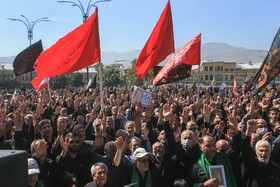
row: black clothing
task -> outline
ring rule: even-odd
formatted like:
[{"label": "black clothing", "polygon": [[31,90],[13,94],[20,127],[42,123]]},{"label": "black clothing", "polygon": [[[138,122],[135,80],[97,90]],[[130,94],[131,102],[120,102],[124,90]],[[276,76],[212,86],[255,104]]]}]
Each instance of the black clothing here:
[{"label": "black clothing", "polygon": [[200,150],[198,145],[194,145],[193,148],[188,151],[184,150],[180,142],[179,144],[178,142],[177,147],[176,155],[172,157],[173,167],[172,167],[174,171],[172,173],[174,176],[173,180],[180,178],[182,178],[189,182],[192,169],[193,165],[196,163],[199,158],[200,154]]},{"label": "black clothing", "polygon": [[253,178],[257,181],[258,185],[258,187],[279,187],[280,185],[280,166],[279,166],[272,162],[271,161],[266,165],[261,164],[258,160],[254,155],[253,149],[251,148],[250,141],[250,137],[246,137],[244,141],[243,151],[244,161],[245,166],[248,170],[248,172],[252,174]]},{"label": "black clothing", "polygon": [[159,164],[154,156],[153,156],[151,160],[150,167],[155,168],[153,169],[157,170],[159,176],[158,186],[163,187],[169,187],[173,185],[173,180],[171,180],[172,172],[172,162],[170,158],[165,155],[161,164],[160,166]]},{"label": "black clothing", "polygon": [[[76,177],[78,185],[77,187],[84,186],[84,185],[92,180],[91,176],[90,169],[93,164],[97,162],[104,162],[104,158],[101,155],[88,153],[78,152],[75,158],[73,158],[69,155],[66,155],[64,158],[60,156],[58,157],[58,161],[60,168],[60,173],[62,176],[64,172],[68,172],[72,174]],[[67,181],[63,180],[62,182],[62,186],[66,186]]]}]

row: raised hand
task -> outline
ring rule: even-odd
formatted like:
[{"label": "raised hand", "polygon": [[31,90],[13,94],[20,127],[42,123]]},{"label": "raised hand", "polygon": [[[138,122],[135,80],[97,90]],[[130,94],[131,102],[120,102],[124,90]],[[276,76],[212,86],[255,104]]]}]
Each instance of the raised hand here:
[{"label": "raised hand", "polygon": [[257,120],[253,119],[249,120],[247,122],[247,129],[246,134],[247,136],[251,136],[251,133],[255,131],[257,127],[256,124],[257,124]]},{"label": "raised hand", "polygon": [[22,114],[18,111],[15,111],[13,115],[14,117],[14,118],[15,131],[21,131],[23,126],[23,122],[24,124],[23,119],[23,118]]},{"label": "raised hand", "polygon": [[38,158],[42,157],[47,156],[47,150],[48,146],[47,142],[43,140],[39,140],[39,142],[38,140],[34,146],[34,156]]},{"label": "raised hand", "polygon": [[68,149],[68,144],[67,143],[69,142],[65,141],[65,140],[63,135],[59,135],[57,139],[59,143],[60,147],[61,145],[62,151],[63,149],[66,153]]},{"label": "raised hand", "polygon": [[271,136],[272,136],[272,132],[268,132],[264,134],[262,138],[262,140],[264,140],[268,141]]},{"label": "raised hand", "polygon": [[125,147],[125,143],[122,136],[118,136],[120,137],[116,138],[115,143],[117,150],[120,150],[122,152],[123,151]]},{"label": "raised hand", "polygon": [[237,117],[232,114],[231,113],[228,117],[228,126],[235,132],[239,131],[238,130],[237,126],[238,124],[238,117]]},{"label": "raised hand", "polygon": [[188,107],[184,107],[183,110],[181,117],[182,121],[182,123],[187,124],[188,118],[190,112],[190,108]]},{"label": "raised hand", "polygon": [[204,103],[203,108],[201,111],[202,115],[204,118],[204,122],[206,122],[210,123],[211,110],[211,106],[209,104],[205,104]]},{"label": "raised hand", "polygon": [[267,111],[267,110],[269,106],[269,100],[266,98],[264,98],[261,103],[262,111]]}]

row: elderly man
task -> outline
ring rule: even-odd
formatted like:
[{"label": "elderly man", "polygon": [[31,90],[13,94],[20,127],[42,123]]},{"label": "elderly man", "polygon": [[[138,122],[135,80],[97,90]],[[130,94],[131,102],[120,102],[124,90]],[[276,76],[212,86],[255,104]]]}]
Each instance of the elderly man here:
[{"label": "elderly man", "polygon": [[217,153],[214,140],[212,136],[207,135],[199,139],[199,145],[202,153],[198,161],[194,166],[193,169],[192,178],[193,186],[196,187],[204,186],[205,187],[218,187],[221,181],[220,182],[218,178],[210,178],[210,172],[211,170],[209,169],[211,165],[219,165],[224,167],[226,182],[226,186],[231,187],[237,187],[237,182],[234,175],[231,165],[230,161],[227,156],[223,153]]},{"label": "elderly man", "polygon": [[114,182],[113,184],[114,181],[108,181],[107,178],[108,170],[107,165],[102,162],[98,162],[93,165],[92,164],[91,170],[91,174],[93,181],[89,183],[88,183],[83,187],[114,187],[116,186]]},{"label": "elderly man", "polygon": [[256,143],[256,147],[255,152],[256,156],[254,155],[254,151],[251,146],[250,143],[250,138],[253,132],[257,129],[258,121],[254,120],[248,120],[247,124],[246,137],[244,141],[243,152],[244,158],[244,162],[245,166],[248,170],[248,172],[252,174],[253,180],[249,180],[248,182],[248,186],[265,186],[274,187],[279,186],[280,182],[280,167],[274,163],[270,160],[271,152],[271,147],[268,141],[264,140],[260,140]]},{"label": "elderly man", "polygon": [[40,170],[38,165],[35,159],[31,158],[29,158],[28,161],[28,186],[31,187],[45,187],[44,183],[38,178],[38,174],[40,173]]},{"label": "elderly man", "polygon": [[194,164],[198,159],[200,155],[200,150],[198,145],[195,141],[195,136],[192,130],[186,130],[181,133],[180,142],[177,143],[176,152],[176,153],[172,158],[174,171],[173,173],[175,178],[182,178],[186,180],[186,181],[190,181],[189,180],[191,169]]},{"label": "elderly man", "polygon": [[[157,170],[156,170],[152,167],[150,167],[149,162],[149,153],[143,148],[138,147],[133,153],[134,163],[133,165],[129,165],[127,175],[124,176],[125,183],[126,185],[131,184],[137,184],[137,186],[142,187],[155,187],[159,186],[158,183],[159,179]],[[120,166],[122,159],[123,159],[122,154],[125,147],[125,145],[122,139],[123,138],[118,138],[116,142],[117,142],[117,151],[114,160],[114,162],[117,167]]]},{"label": "elderly man", "polygon": [[152,167],[154,167],[157,171],[159,173],[159,177],[160,179],[158,185],[162,187],[169,187],[173,185],[173,181],[171,179],[171,174],[172,170],[171,169],[172,165],[171,158],[168,157],[165,153],[165,149],[164,145],[160,142],[155,142],[152,147],[153,156],[151,160]]}]

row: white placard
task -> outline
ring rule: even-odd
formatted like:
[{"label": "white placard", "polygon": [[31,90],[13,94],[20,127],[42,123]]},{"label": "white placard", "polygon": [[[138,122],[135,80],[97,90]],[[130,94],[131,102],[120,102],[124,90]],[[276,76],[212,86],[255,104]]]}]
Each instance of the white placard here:
[{"label": "white placard", "polygon": [[211,165],[210,167],[209,165],[210,176],[211,180],[213,178],[215,178],[219,180],[219,187],[227,187],[226,182],[224,167],[223,165]]},{"label": "white placard", "polygon": [[132,98],[132,102],[135,103],[140,103],[143,105],[141,106],[147,107],[149,104],[152,96],[152,92],[145,90],[144,90],[140,88],[135,86],[134,89],[134,90]]}]

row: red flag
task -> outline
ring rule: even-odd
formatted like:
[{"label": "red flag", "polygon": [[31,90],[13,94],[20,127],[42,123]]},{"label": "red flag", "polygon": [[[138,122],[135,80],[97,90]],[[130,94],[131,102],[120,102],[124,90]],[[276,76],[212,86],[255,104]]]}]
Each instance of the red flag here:
[{"label": "red flag", "polygon": [[36,86],[36,92],[38,92],[48,87],[50,79],[51,78],[47,78],[43,79],[38,85],[33,85],[35,89]]},{"label": "red flag", "polygon": [[172,19],[170,2],[169,0],[163,12],[147,42],[141,52],[137,60],[135,67],[136,74],[137,74],[140,80],[142,80],[149,70],[158,64],[162,61],[171,53],[175,51],[174,44],[173,26]]},{"label": "red flag", "polygon": [[153,81],[153,83],[154,85],[163,78],[168,78],[168,72],[175,68],[177,66],[182,64],[189,65],[200,65],[201,53],[200,54],[201,44],[201,34],[199,34],[194,38],[190,41],[190,42],[186,44],[177,51],[168,61],[163,67],[159,73],[156,76]]},{"label": "red flag", "polygon": [[38,76],[32,80],[32,84],[37,91],[36,85],[40,84],[44,78],[51,77],[67,73],[76,71],[100,61],[100,46],[98,26],[98,9],[96,9],[95,13],[85,22],[62,38],[51,47],[40,55],[34,65],[34,69],[36,70]]}]

